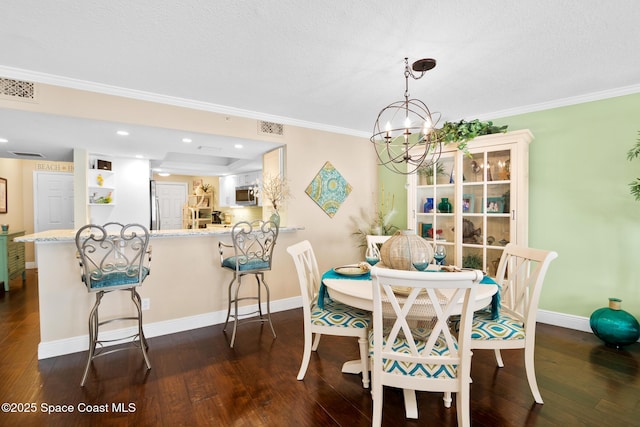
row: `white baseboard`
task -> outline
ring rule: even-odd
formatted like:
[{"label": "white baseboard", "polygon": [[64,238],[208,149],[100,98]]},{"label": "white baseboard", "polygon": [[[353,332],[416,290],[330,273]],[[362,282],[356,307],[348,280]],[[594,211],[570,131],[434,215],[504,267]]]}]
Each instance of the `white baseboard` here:
[{"label": "white baseboard", "polygon": [[545,310],[539,310],[537,313],[537,322],[576,330],[586,332],[593,333],[590,327],[589,318]]},{"label": "white baseboard", "polygon": [[[226,318],[226,309],[221,311],[213,312],[171,320],[145,324],[144,328],[146,337],[148,338],[181,332],[223,323]],[[38,360],[88,350],[88,335],[84,335],[65,339],[40,343],[38,347]],[[539,310],[537,314],[537,322],[585,332],[592,333],[589,322],[589,318],[545,310]],[[302,307],[301,297],[294,297],[271,302],[271,309],[273,313]],[[117,330],[109,331],[102,334],[102,339],[116,339],[121,336],[128,336],[135,333],[135,328],[124,328]],[[257,305],[242,307],[241,313],[249,313],[257,309]],[[111,345],[121,343],[115,340]],[[263,311],[267,308],[263,306]]]},{"label": "white baseboard", "polygon": [[[181,332],[223,323],[226,318],[227,311],[225,310],[176,319],[146,324],[144,328],[145,336],[149,338]],[[88,351],[88,334],[54,341],[40,342],[38,349],[38,360],[77,352]],[[302,297],[293,297],[271,302],[271,313],[302,307]],[[101,339],[109,339],[116,340],[120,337],[133,335],[136,330],[135,326],[101,333]],[[240,314],[249,313],[257,310],[257,305],[241,307]],[[113,341],[108,345],[115,345],[129,340],[124,339],[120,341]],[[267,309],[263,303],[263,313]]]}]

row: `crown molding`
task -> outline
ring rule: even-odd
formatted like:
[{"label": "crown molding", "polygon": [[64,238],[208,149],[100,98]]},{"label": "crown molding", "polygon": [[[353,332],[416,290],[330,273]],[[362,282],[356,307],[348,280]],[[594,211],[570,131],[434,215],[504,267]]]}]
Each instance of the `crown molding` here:
[{"label": "crown molding", "polygon": [[[358,137],[368,138],[371,136],[367,132],[296,119],[200,101],[108,85],[12,67],[0,66],[0,76],[7,78],[18,79],[115,96],[187,108],[240,117],[273,122],[305,128]],[[570,97],[486,113],[479,114],[472,117],[481,120],[490,120],[580,104],[633,94],[640,93],[640,84]]]},{"label": "crown molding", "polygon": [[125,88],[49,74],[28,70],[4,66],[0,66],[0,76],[8,78],[52,85],[121,97],[198,110],[240,117],[273,122],[294,126],[352,136],[370,138],[369,134],[362,131],[301,120],[227,106],[138,90]]},{"label": "crown molding", "polygon": [[574,105],[617,97],[640,93],[640,84],[611,89],[577,96],[564,98],[546,102],[534,104],[482,114],[474,117],[480,120],[490,120],[535,112]]}]

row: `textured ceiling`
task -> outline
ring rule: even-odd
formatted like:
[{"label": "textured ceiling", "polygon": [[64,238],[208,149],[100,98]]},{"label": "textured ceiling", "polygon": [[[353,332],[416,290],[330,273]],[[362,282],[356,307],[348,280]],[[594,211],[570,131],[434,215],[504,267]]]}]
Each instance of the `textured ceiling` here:
[{"label": "textured ceiling", "polygon": [[411,95],[442,114],[442,120],[484,119],[621,94],[640,92],[640,65],[635,48],[640,39],[640,1],[622,0],[612,3],[592,0],[452,1],[407,0],[327,1],[273,0],[254,1],[169,0],[85,0],[54,2],[35,0],[4,0],[0,17],[0,77],[69,81],[96,84],[96,89],[110,87],[196,102],[214,111],[229,111],[241,115],[359,135],[370,134],[377,112],[391,102],[401,99],[404,91],[403,59],[436,58],[438,65],[421,80],[409,82]]}]

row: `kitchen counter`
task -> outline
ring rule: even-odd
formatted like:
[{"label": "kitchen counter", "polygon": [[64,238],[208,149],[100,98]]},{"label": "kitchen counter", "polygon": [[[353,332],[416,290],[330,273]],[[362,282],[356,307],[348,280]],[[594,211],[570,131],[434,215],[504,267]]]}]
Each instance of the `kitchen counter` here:
[{"label": "kitchen counter", "polygon": [[[198,229],[155,230],[150,232],[150,239],[166,238],[185,237],[221,236],[231,235],[231,230],[234,225],[214,224],[206,228]],[[75,241],[76,230],[52,230],[21,236],[15,240],[19,242],[32,242],[36,243],[55,242],[71,242]],[[288,226],[279,228],[279,233],[287,233],[304,230],[304,227],[294,226]]]},{"label": "kitchen counter", "polygon": [[[228,301],[227,288],[233,274],[220,266],[218,241],[230,241],[231,228],[210,228],[206,229],[164,230],[151,232],[152,261],[149,275],[139,289],[142,300],[148,300],[149,309],[143,312],[144,327],[147,338],[223,323],[226,317]],[[76,257],[75,230],[52,230],[20,237],[21,242],[35,242],[38,273],[40,332],[40,342],[38,348],[38,358],[42,359],[87,350],[88,346],[87,321],[96,296],[89,293],[81,280],[81,273]],[[271,293],[271,311],[275,312],[301,307],[299,287],[291,258],[286,252],[287,247],[306,238],[298,232],[304,227],[281,227],[275,250],[272,271],[265,274]],[[131,302],[126,292],[113,292],[104,297],[100,310],[108,317],[131,310]],[[130,334],[132,326],[115,323],[104,327],[105,338],[110,339]],[[242,308],[254,312],[252,306]],[[239,334],[237,340],[243,339],[243,335]]]}]

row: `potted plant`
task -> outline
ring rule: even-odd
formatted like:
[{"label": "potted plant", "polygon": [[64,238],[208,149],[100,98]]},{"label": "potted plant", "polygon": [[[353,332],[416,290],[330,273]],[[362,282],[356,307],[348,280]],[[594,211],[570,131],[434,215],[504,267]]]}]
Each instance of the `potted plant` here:
[{"label": "potted plant", "polygon": [[440,162],[436,162],[435,164],[431,164],[424,166],[419,167],[417,171],[420,180],[419,185],[434,185],[434,175],[437,181],[437,175],[446,175],[446,173],[443,164]]},{"label": "potted plant", "polygon": [[262,187],[262,194],[263,200],[268,200],[273,208],[273,212],[271,219],[279,225],[279,221],[280,219],[278,210],[288,199],[292,197],[290,191],[288,181],[281,175],[276,175],[275,177],[267,176],[264,181]]},{"label": "potted plant", "polygon": [[[640,157],[640,130],[638,133],[639,136],[634,147],[628,151],[627,156],[628,160],[633,160]],[[634,196],[635,200],[640,201],[640,178],[636,178],[634,181],[629,184],[630,188],[630,193]]]}]

